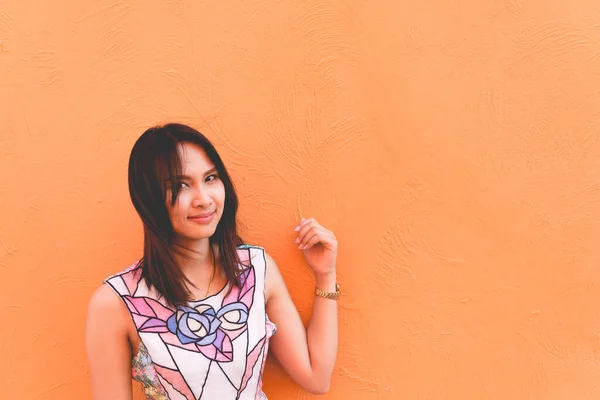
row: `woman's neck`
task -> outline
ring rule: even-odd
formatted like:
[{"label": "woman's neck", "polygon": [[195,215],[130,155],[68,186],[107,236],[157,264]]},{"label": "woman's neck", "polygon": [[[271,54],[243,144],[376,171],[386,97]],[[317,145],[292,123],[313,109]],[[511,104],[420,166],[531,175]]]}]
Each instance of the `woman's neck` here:
[{"label": "woman's neck", "polygon": [[205,280],[206,276],[210,276],[215,268],[216,250],[213,245],[212,251],[208,238],[196,241],[175,244],[175,249],[174,256],[183,274],[194,284],[201,284]]}]

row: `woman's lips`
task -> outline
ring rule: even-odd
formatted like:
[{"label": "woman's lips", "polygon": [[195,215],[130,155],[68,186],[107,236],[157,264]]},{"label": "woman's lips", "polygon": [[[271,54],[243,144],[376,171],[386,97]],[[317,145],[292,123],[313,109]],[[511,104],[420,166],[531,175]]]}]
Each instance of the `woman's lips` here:
[{"label": "woman's lips", "polygon": [[188,217],[188,219],[192,220],[194,222],[202,224],[206,224],[212,221],[213,218],[215,214],[215,212],[210,212],[212,213],[208,213],[200,214]]}]

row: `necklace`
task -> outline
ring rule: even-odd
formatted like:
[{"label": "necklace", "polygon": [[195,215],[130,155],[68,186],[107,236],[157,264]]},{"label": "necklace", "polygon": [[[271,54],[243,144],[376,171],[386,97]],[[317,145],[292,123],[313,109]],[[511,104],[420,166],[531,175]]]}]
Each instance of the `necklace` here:
[{"label": "necklace", "polygon": [[216,260],[214,252],[214,250],[211,245],[211,250],[213,261],[213,269],[212,273],[208,286],[205,296],[205,298],[209,296],[208,295],[210,291],[211,285],[214,279],[216,271]]}]

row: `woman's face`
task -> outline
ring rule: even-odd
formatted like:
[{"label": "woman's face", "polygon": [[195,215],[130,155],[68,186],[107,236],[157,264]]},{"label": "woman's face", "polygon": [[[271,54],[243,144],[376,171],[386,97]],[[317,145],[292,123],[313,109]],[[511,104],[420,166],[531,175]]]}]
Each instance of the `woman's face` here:
[{"label": "woman's face", "polygon": [[225,189],[214,165],[202,147],[192,143],[181,143],[178,147],[178,151],[182,164],[182,176],[178,177],[177,184],[180,190],[174,204],[172,206],[170,189],[167,194],[167,204],[171,221],[176,237],[176,242],[183,244],[211,237],[215,231],[223,213],[225,198]]}]

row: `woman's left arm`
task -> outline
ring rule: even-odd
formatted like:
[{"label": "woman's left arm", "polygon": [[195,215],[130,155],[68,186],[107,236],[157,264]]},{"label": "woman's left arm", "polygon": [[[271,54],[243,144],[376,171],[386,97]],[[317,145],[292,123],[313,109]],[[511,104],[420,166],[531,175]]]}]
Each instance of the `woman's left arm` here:
[{"label": "woman's left arm", "polygon": [[[267,312],[271,321],[278,325],[278,330],[271,340],[270,348],[282,367],[294,381],[306,390],[315,394],[322,394],[328,391],[337,353],[338,336],[337,301],[317,296],[315,298],[311,317],[306,330],[291,299],[279,270],[271,257],[266,254],[267,266]],[[302,251],[306,262],[314,272],[317,288],[329,292],[336,292],[336,273],[337,241],[334,234],[322,226],[313,218],[302,220],[295,230],[298,234],[296,243]]]}]

